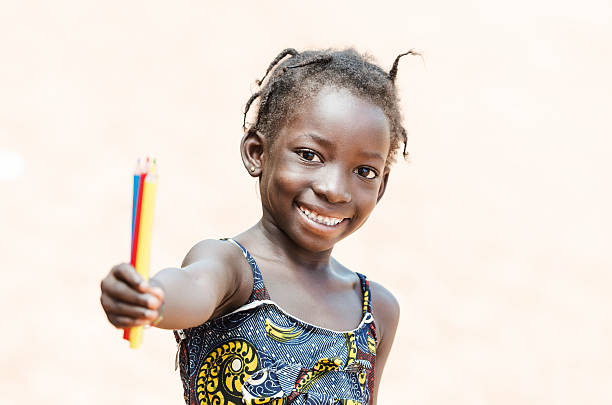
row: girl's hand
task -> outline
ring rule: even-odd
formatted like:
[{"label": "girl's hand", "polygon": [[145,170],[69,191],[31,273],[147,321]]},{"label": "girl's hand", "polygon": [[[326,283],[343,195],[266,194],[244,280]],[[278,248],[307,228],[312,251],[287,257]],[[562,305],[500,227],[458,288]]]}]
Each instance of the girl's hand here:
[{"label": "girl's hand", "polygon": [[117,328],[125,328],[150,324],[160,318],[165,295],[163,290],[159,287],[153,287],[138,274],[134,267],[127,263],[123,263],[113,267],[109,273],[101,282],[101,296],[100,301],[109,321]]}]

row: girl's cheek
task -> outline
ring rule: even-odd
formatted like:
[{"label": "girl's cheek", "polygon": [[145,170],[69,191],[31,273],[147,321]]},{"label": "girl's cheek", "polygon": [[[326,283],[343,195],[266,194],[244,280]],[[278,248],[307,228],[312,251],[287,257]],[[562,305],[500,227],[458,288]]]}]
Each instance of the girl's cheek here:
[{"label": "girl's cheek", "polygon": [[278,178],[279,182],[286,183],[296,183],[303,182],[314,174],[312,168],[307,167],[296,159],[294,159],[285,162],[283,166],[279,168],[276,173],[276,177]]},{"label": "girl's cheek", "polygon": [[284,171],[283,173],[278,175],[275,179],[275,185],[281,190],[286,192],[295,191],[300,187],[304,186],[304,177],[300,175],[294,171]]},{"label": "girl's cheek", "polygon": [[376,206],[378,195],[378,187],[373,187],[366,190],[357,189],[357,190],[353,192],[353,198],[356,200],[362,201],[362,206],[365,211],[371,212]]}]

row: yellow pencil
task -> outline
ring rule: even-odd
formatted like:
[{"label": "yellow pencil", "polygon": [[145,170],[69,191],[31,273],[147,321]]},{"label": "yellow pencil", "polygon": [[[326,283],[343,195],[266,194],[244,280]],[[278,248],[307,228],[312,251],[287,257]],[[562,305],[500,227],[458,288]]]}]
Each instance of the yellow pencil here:
[{"label": "yellow pencil", "polygon": [[[136,254],[136,263],[135,267],[138,273],[147,281],[149,277],[149,268],[153,217],[158,176],[156,172],[156,165],[154,161],[145,179],[143,190],[142,202],[140,215],[140,225],[138,239],[138,246]],[[139,326],[130,328],[130,347],[134,349],[138,348],[142,341],[143,326]]]}]

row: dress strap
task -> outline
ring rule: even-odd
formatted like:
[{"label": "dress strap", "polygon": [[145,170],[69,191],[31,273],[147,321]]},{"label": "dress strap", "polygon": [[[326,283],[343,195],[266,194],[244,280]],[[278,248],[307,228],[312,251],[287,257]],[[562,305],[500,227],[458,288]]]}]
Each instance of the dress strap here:
[{"label": "dress strap", "polygon": [[360,273],[356,273],[360,279],[361,283],[363,298],[362,312],[364,316],[367,312],[372,313],[371,296],[369,282],[366,277],[366,276]]},{"label": "dress strap", "polygon": [[269,294],[264,284],[262,276],[259,268],[255,260],[245,247],[235,240],[231,238],[223,238],[220,240],[225,240],[231,242],[239,248],[240,248],[247,261],[251,268],[253,276],[253,289],[250,297],[248,303],[255,301],[262,300],[269,300],[270,298]]}]

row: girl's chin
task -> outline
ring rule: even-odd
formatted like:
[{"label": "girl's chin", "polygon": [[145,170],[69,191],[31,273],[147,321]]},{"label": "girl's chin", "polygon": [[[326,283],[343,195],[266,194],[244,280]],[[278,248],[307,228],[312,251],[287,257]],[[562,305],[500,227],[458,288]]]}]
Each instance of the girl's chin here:
[{"label": "girl's chin", "polygon": [[308,251],[313,252],[324,252],[333,249],[336,243],[342,240],[345,237],[341,235],[322,235],[304,227],[297,227],[292,231],[291,237],[295,244]]},{"label": "girl's chin", "polygon": [[304,250],[309,252],[316,253],[321,253],[326,252],[332,250],[334,246],[336,241],[330,241],[315,237],[310,237],[308,238],[303,235],[299,235],[299,238],[293,239],[294,243]]}]

